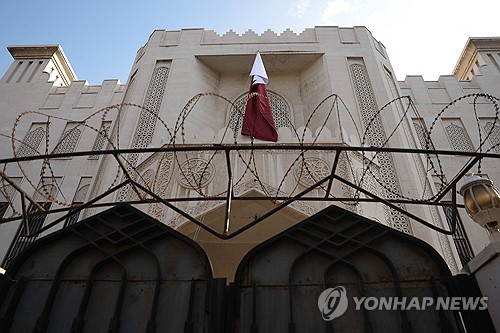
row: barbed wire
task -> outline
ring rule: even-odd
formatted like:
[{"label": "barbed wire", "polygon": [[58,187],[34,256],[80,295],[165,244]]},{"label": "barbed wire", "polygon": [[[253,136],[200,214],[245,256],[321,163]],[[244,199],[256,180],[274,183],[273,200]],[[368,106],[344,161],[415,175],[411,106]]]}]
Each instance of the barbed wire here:
[{"label": "barbed wire", "polygon": [[[52,202],[65,207],[75,207],[71,200],[66,198],[52,166],[54,153],[75,131],[87,128],[103,138],[106,146],[112,150],[120,150],[120,124],[125,112],[142,112],[154,118],[154,124],[158,123],[160,127],[157,131],[164,130],[169,137],[163,147],[174,147],[193,145],[186,132],[187,125],[192,115],[199,111],[200,100],[207,98],[215,98],[226,103],[226,107],[215,111],[214,117],[220,116],[230,120],[226,113],[228,109],[239,117],[244,117],[246,103],[249,99],[259,97],[258,93],[247,94],[243,103],[236,104],[220,94],[208,92],[195,95],[182,108],[173,127],[169,127],[164,119],[144,106],[132,103],[120,103],[97,110],[83,119],[74,119],[37,111],[24,111],[16,117],[12,127],[11,135],[0,134],[0,136],[10,139],[13,159],[2,165],[2,173],[8,175],[8,166],[14,163],[35,194],[41,196],[48,202]],[[307,154],[325,143],[319,141],[323,132],[328,128],[328,124],[335,116],[340,136],[332,136],[333,143],[346,147],[355,143],[351,138],[345,138],[344,129],[352,129],[352,134],[361,147],[369,147],[369,135],[377,121],[382,117],[382,113],[387,111],[397,103],[405,103],[403,112],[393,128],[385,129],[389,133],[378,148],[388,147],[390,141],[402,127],[403,122],[413,116],[419,121],[423,121],[419,111],[409,96],[402,96],[389,101],[372,115],[362,133],[355,120],[360,116],[352,113],[346,103],[335,93],[324,98],[312,111],[305,121],[302,131],[296,128],[288,114],[287,119],[288,127],[293,139],[291,143],[300,147],[296,156],[289,165],[283,165],[284,173],[276,188],[269,187],[263,179],[257,161],[257,151],[251,147],[263,144],[269,147],[269,151],[279,152],[283,143],[262,143],[251,137],[242,141],[238,131],[233,131],[228,120],[218,141],[201,145],[198,151],[204,153],[207,161],[201,170],[194,170],[190,164],[182,168],[182,161],[188,161],[192,152],[185,151],[181,152],[173,151],[173,159],[182,178],[186,180],[188,187],[202,198],[217,198],[228,193],[226,189],[211,193],[204,189],[203,175],[209,172],[208,167],[221,152],[209,148],[226,144],[232,132],[232,141],[235,146],[246,146],[245,150],[235,148],[237,159],[232,163],[243,166],[232,185],[234,189],[249,177],[257,184],[260,191],[273,202],[284,201],[298,191],[301,177],[307,176],[317,183],[322,180],[307,163]],[[359,189],[363,187],[366,177],[370,176],[388,194],[394,199],[411,200],[417,202],[429,202],[439,197],[448,185],[439,155],[434,152],[433,131],[442,115],[460,102],[473,97],[472,106],[478,129],[479,145],[476,151],[482,153],[499,121],[499,98],[488,94],[476,93],[462,96],[449,103],[437,113],[424,137],[426,170],[419,182],[424,185],[424,191],[416,196],[405,195],[387,186],[373,166],[378,166],[379,150],[368,156],[364,150],[360,150],[362,167],[357,176],[352,153],[346,152],[343,156],[347,165],[347,174],[343,177],[350,177]],[[45,120],[38,123],[46,125],[43,154],[38,151],[40,147],[34,147],[20,139],[18,135],[20,124],[25,120],[31,123],[33,118]],[[157,176],[149,184],[140,170],[142,161],[136,166],[125,154],[120,156],[132,176],[152,192],[162,187],[159,183],[162,179]],[[494,110],[494,124],[486,133],[482,130],[476,105],[480,98],[487,100]],[[18,156],[21,147],[27,148],[33,157],[44,155],[37,178],[30,177],[26,165],[30,163],[30,155]],[[11,208],[10,220],[23,214],[16,209],[12,195],[8,189],[9,185],[2,176],[0,191]],[[57,140],[51,139],[51,124],[54,120],[77,124],[68,130]],[[105,132],[91,125],[95,117],[100,117],[101,122],[114,118],[116,130]],[[440,181],[439,188],[430,196],[425,196],[428,175],[435,175]],[[115,174],[111,184],[99,193],[103,193],[114,187],[123,172],[118,164],[115,170],[107,174]],[[350,201],[341,200],[344,204],[357,205],[361,197],[360,191],[356,188]],[[314,118],[320,124],[313,138],[306,137]],[[335,198],[334,193],[323,183],[317,190],[323,191],[327,198]],[[151,197],[146,194],[143,198],[140,190],[131,185],[141,202],[150,202]],[[157,165],[156,176],[161,170],[162,164],[167,155],[163,152]],[[487,154],[499,146],[500,142],[495,142],[484,152]],[[292,171],[298,168],[296,179],[291,176]],[[284,185],[292,181],[293,187]],[[480,162],[477,171],[481,172]],[[51,191],[53,185],[57,191]]]}]

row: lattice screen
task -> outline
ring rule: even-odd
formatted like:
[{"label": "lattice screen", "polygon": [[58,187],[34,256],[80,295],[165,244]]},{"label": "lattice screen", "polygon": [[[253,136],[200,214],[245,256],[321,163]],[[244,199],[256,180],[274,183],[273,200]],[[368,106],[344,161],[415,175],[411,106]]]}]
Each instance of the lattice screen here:
[{"label": "lattice screen", "polygon": [[[80,180],[77,191],[75,193],[72,203],[73,205],[84,204],[88,191],[90,187],[91,177],[82,177]],[[81,211],[72,211],[66,220],[64,225],[65,227],[76,223],[78,221]]]},{"label": "lattice screen", "polygon": [[[107,140],[106,141],[106,137],[108,137],[110,129],[111,122],[109,121],[103,121],[101,125],[100,129],[93,146],[91,151],[99,151],[103,149]],[[98,159],[100,155],[91,155],[90,154],[89,159]]]},{"label": "lattice screen", "polygon": [[26,136],[22,143],[20,145],[18,150],[16,154],[18,158],[19,157],[32,156],[37,154],[40,145],[46,134],[46,129],[45,125],[37,125],[33,124],[30,132]]},{"label": "lattice screen", "polygon": [[82,132],[80,128],[77,127],[79,123],[68,123],[57,144],[52,153],[70,153],[74,151],[77,145]]},{"label": "lattice screen", "polygon": [[[489,140],[492,146],[497,146],[493,148],[491,152],[499,154],[500,152],[500,126],[497,125],[492,122],[486,122],[485,126],[484,124],[485,135],[491,132],[490,137],[489,135]],[[498,120],[496,123],[498,124]]]},{"label": "lattice screen", "polygon": [[418,137],[419,142],[420,142],[422,149],[434,149],[434,147],[431,141],[429,136],[422,119],[413,119],[413,124]]},{"label": "lattice screen", "polygon": [[469,136],[468,136],[467,132],[463,126],[457,125],[454,121],[445,126],[445,129],[449,139],[452,149],[456,151],[462,151],[471,152],[475,151],[474,147]]},{"label": "lattice screen", "polygon": [[[367,138],[370,146],[378,147],[382,147],[386,140],[386,136],[378,110],[375,97],[367,71],[363,64],[353,63],[349,66],[359,107],[365,129],[367,132]],[[379,153],[378,158],[380,165],[380,182],[385,188],[385,194],[386,198],[393,199],[399,198],[401,191],[394,164],[392,157],[389,153]],[[391,226],[400,231],[411,234],[411,227],[408,218],[403,214],[397,211],[390,209],[388,219]]]},{"label": "lattice screen", "polygon": [[[169,67],[165,66],[159,66],[154,71],[147,92],[144,104],[145,108],[149,111],[142,110],[140,114],[139,119],[133,139],[131,148],[146,148],[151,142],[153,136],[158,114],[159,113],[169,73]],[[127,156],[129,172],[137,165],[139,155],[138,153],[128,154]],[[120,190],[117,197],[119,201],[123,201],[127,199],[130,190],[130,186],[126,186]]]}]

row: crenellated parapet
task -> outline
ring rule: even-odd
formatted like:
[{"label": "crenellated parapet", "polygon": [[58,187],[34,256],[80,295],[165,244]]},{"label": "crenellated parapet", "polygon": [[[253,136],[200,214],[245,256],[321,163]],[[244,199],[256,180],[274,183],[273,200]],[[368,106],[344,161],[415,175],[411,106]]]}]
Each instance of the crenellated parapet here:
[{"label": "crenellated parapet", "polygon": [[419,105],[432,105],[439,108],[444,106],[456,99],[465,95],[483,93],[496,95],[496,91],[500,88],[498,84],[492,84],[491,80],[485,75],[476,75],[470,80],[464,81],[458,80],[454,75],[441,75],[437,81],[425,81],[422,76],[407,76],[404,81],[400,81],[399,85],[402,95],[410,96],[415,103]]},{"label": "crenellated parapet", "polygon": [[201,44],[225,44],[242,43],[246,44],[259,43],[294,43],[317,42],[317,38],[315,29],[305,29],[302,33],[297,34],[288,29],[279,34],[269,29],[261,34],[258,34],[254,31],[250,29],[242,34],[238,34],[232,30],[230,30],[222,35],[220,35],[216,32],[212,30],[204,30]]}]

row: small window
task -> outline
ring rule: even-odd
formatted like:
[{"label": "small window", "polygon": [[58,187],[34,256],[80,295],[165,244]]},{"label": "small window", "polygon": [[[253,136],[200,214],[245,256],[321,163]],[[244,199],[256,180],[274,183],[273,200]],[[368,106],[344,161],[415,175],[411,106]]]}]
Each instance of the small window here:
[{"label": "small window", "polygon": [[[92,148],[92,151],[99,151],[105,148],[106,144],[108,141],[109,134],[111,123],[111,121],[103,121]],[[87,159],[95,160],[99,159],[99,155],[90,155]]]},{"label": "small window", "polygon": [[52,153],[54,154],[59,153],[71,153],[75,150],[82,132],[82,130],[78,127],[81,123],[68,123],[64,131],[56,145]]},{"label": "small window", "polygon": [[444,123],[446,133],[449,139],[452,149],[456,151],[472,152],[476,151],[469,136],[460,119],[443,119],[443,125]]},{"label": "small window", "polygon": [[[2,267],[6,268],[15,257],[31,244],[37,240],[39,236],[30,237],[26,237],[26,234],[23,225],[21,224],[13,241],[10,246],[8,251],[2,263]],[[41,214],[30,217],[27,222],[30,232],[31,233],[39,231],[43,226],[45,222],[47,215],[45,214]],[[53,202],[38,202],[45,210],[49,210]],[[27,212],[33,212],[37,210],[34,205],[30,205]]]},{"label": "small window", "polygon": [[418,139],[421,145],[422,149],[434,150],[434,146],[430,137],[429,133],[426,128],[424,121],[422,118],[417,118],[413,119],[413,124],[418,137]]},{"label": "small window", "polygon": [[498,121],[494,122],[495,121],[489,121],[485,123],[483,127],[485,132],[485,136],[489,134],[489,138],[488,138],[491,144],[492,148],[490,148],[491,152],[496,153],[500,153],[500,127]]},{"label": "small window", "polygon": [[30,130],[18,147],[16,154],[17,157],[33,156],[38,154],[38,149],[40,145],[45,137],[46,133],[46,124],[32,124]]},{"label": "small window", "polygon": [[0,202],[0,219],[3,218],[9,206],[10,205],[6,202]]},{"label": "small window", "polygon": [[75,193],[72,202],[73,209],[70,209],[68,217],[65,222],[64,227],[66,227],[76,223],[78,221],[81,211],[82,210],[76,210],[76,207],[83,204],[85,202],[90,185],[91,181],[91,177],[82,177],[79,182],[78,189]]},{"label": "small window", "polygon": [[[456,230],[452,237],[454,242],[461,262],[464,267],[468,262],[474,258],[474,253],[472,247],[468,238],[462,221],[460,216],[457,211],[456,220]],[[453,223],[452,216],[452,208],[449,206],[444,206],[443,208],[449,227],[451,228]]]}]

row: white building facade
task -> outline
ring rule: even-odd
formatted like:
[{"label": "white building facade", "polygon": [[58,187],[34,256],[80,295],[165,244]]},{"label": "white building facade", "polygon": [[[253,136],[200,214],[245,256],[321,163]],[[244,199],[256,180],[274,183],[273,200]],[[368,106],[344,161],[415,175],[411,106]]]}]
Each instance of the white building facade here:
[{"label": "white building facade", "polygon": [[[229,32],[221,36],[210,30],[188,29],[177,31],[154,30],[146,44],[139,49],[126,84],[107,79],[100,85],[88,85],[85,80],[78,80],[59,45],[9,46],[14,61],[0,82],[0,135],[1,171],[38,204],[54,213],[28,218],[34,233],[67,213],[69,207],[89,202],[125,179],[120,160],[133,179],[207,226],[229,234],[250,223],[282,202],[297,195],[329,174],[335,165],[337,175],[376,196],[390,200],[398,207],[441,229],[450,229],[450,210],[439,206],[409,202],[436,196],[470,160],[470,156],[448,154],[437,157],[418,154],[345,150],[341,154],[320,147],[376,147],[439,150],[499,154],[500,128],[496,106],[488,96],[496,96],[500,90],[500,39],[470,39],[453,75],[441,76],[438,81],[424,81],[422,77],[409,76],[402,82],[397,81],[385,48],[366,28],[315,27],[298,34],[288,31],[278,34],[271,31],[258,35],[250,31],[242,35]],[[332,204],[336,205],[421,239],[437,250],[454,274],[489,243],[487,232],[472,222],[460,208],[458,232],[451,236],[436,232],[399,211],[369,200],[370,196],[336,180],[330,188],[327,181],[280,211],[233,238],[223,241],[187,220],[185,216],[129,186],[123,187],[96,202],[97,206],[85,209],[42,233],[38,237],[94,214],[115,202],[136,202],[139,209],[197,241],[209,255],[215,275],[231,278],[239,261],[254,246]],[[277,144],[241,137],[241,112],[244,108],[249,84],[248,74],[257,51],[261,52],[270,80],[267,89],[278,133]],[[26,237],[22,228],[20,192],[3,180],[0,216],[5,220],[0,226],[0,256],[5,267],[33,238]],[[116,159],[111,155],[90,155],[30,160],[31,155],[59,154],[131,148]],[[227,195],[228,169],[232,174],[232,196],[249,200],[235,201],[229,216],[230,226],[224,225],[224,201],[214,198]],[[500,182],[498,159],[483,159],[480,171],[476,166],[470,171],[487,174],[495,183]],[[222,151],[210,150],[213,146],[234,145],[243,147],[268,145],[268,149],[231,150],[229,160]],[[192,151],[140,151],[156,147],[198,147]],[[292,146],[309,147],[305,150],[293,150]],[[443,200],[452,200],[450,191]],[[259,197],[267,200],[250,200]]]}]

